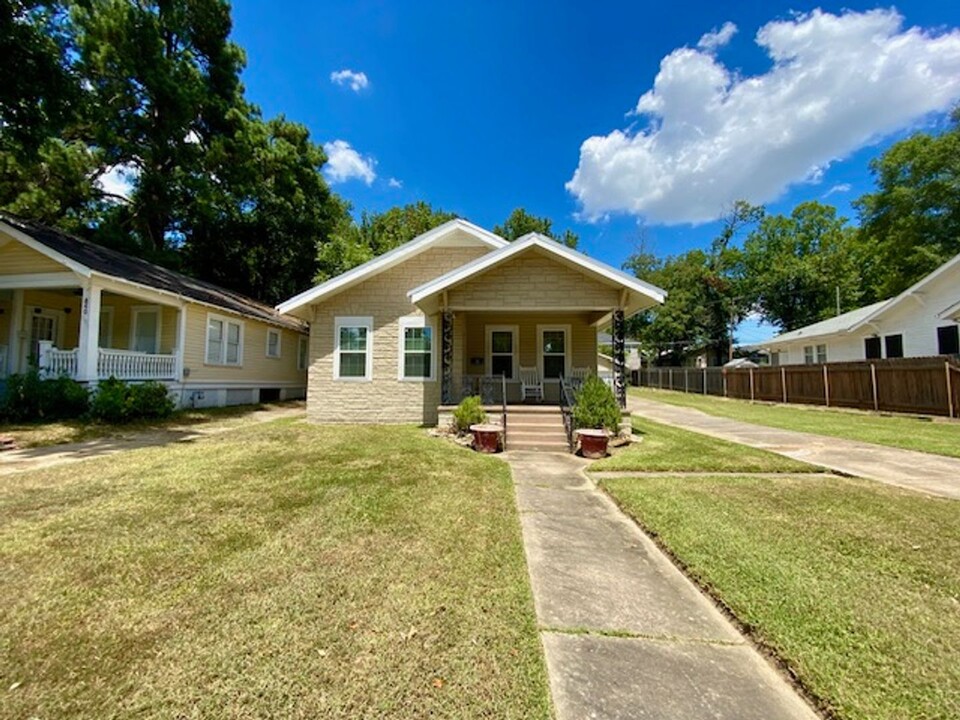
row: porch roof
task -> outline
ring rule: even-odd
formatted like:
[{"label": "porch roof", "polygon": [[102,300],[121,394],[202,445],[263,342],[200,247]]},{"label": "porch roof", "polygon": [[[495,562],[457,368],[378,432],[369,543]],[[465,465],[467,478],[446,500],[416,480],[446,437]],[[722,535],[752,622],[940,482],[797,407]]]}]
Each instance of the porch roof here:
[{"label": "porch roof", "polygon": [[445,291],[480,275],[529,250],[538,249],[560,263],[610,286],[621,290],[623,299],[622,305],[627,317],[653,305],[663,303],[667,293],[662,289],[591,258],[552,239],[535,233],[530,233],[515,241],[409,291],[408,296],[414,304],[430,303]]}]

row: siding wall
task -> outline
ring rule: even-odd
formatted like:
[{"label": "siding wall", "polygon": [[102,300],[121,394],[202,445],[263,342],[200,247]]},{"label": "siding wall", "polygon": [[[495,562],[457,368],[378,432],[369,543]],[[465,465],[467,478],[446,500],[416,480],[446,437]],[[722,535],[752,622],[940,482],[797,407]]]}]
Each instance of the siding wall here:
[{"label": "siding wall", "polygon": [[13,240],[0,247],[0,275],[9,275],[41,273],[54,273],[69,272],[68,268],[38,252],[17,241]]}]

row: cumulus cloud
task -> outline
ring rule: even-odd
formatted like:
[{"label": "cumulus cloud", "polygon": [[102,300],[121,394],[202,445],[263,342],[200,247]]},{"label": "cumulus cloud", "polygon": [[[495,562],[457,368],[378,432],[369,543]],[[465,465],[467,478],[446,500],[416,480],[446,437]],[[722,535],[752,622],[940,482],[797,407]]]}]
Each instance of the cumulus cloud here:
[{"label": "cumulus cloud", "polygon": [[388,185],[390,188],[399,189],[403,187],[403,182],[396,178],[392,177],[388,181]]},{"label": "cumulus cloud", "polygon": [[369,82],[368,78],[364,72],[358,72],[348,69],[331,72],[330,81],[339,86],[348,86],[353,92],[359,92],[369,86]]},{"label": "cumulus cloud", "polygon": [[826,198],[834,194],[840,194],[849,192],[852,188],[851,183],[841,183],[831,187],[827,192],[822,195],[822,198]]},{"label": "cumulus cloud", "polygon": [[918,28],[902,29],[903,18],[893,9],[831,14],[819,10],[762,26],[754,39],[773,61],[769,72],[745,78],[718,62],[712,51],[732,35],[732,25],[703,36],[700,49],[681,48],[664,57],[652,88],[641,96],[634,111],[647,120],[639,130],[615,130],[607,135],[587,138],[581,146],[579,165],[566,187],[579,201],[583,218],[597,219],[611,213],[630,213],[661,224],[696,223],[714,220],[737,198],[763,204],[779,197],[792,183],[817,181],[830,163],[933,112],[947,111],[960,97],[960,29],[938,34]]},{"label": "cumulus cloud", "polygon": [[331,184],[341,183],[354,179],[363,180],[369,187],[376,177],[375,167],[376,163],[375,159],[369,156],[363,156],[346,141],[338,139],[324,144],[323,148],[329,160],[324,167],[324,173]]},{"label": "cumulus cloud", "polygon": [[131,163],[109,166],[96,180],[96,185],[105,193],[112,196],[115,201],[120,198],[129,200],[140,173],[139,168]]},{"label": "cumulus cloud", "polygon": [[719,30],[715,29],[710,32],[704,34],[697,43],[697,47],[707,52],[712,52],[728,44],[738,29],[734,23],[727,21]]}]

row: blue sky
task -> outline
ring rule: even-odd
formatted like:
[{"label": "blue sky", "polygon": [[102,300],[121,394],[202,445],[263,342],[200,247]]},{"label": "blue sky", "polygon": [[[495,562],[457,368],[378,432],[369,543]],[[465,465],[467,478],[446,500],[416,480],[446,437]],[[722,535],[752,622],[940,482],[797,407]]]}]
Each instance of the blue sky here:
[{"label": "blue sky", "polygon": [[[581,250],[619,267],[643,234],[650,249],[664,256],[707,245],[718,230],[715,218],[731,196],[766,202],[769,212],[788,212],[800,201],[825,198],[853,218],[850,202],[872,186],[867,163],[887,145],[918,127],[942,128],[946,110],[960,98],[960,3],[914,2],[893,8],[865,3],[783,4],[772,2],[654,4],[381,2],[329,3],[287,0],[279,13],[275,3],[238,0],[234,4],[234,38],[247,50],[246,88],[268,117],[279,113],[305,124],[338,161],[327,169],[334,189],[360,209],[379,210],[422,199],[490,228],[518,207],[553,218],[556,229],[571,228],[581,236]],[[747,323],[738,334],[744,343],[770,334],[772,330]]]}]

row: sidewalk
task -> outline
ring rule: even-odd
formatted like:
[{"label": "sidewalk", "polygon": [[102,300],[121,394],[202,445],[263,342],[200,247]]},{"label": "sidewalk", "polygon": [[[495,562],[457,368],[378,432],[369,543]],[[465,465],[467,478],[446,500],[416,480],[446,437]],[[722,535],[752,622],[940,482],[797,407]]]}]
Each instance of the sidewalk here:
[{"label": "sidewalk", "polygon": [[628,397],[628,409],[633,413],[651,420],[776,453],[839,472],[948,498],[960,499],[960,459],[895,448],[850,440],[768,427],[710,415],[695,409],[675,406],[650,400]]},{"label": "sidewalk", "polygon": [[504,455],[512,468],[537,615],[545,651],[551,692],[559,720],[650,718],[682,718],[686,720],[814,720],[818,717],[786,681],[691,582],[668,559],[582,472],[586,462],[566,454],[510,452]]}]

